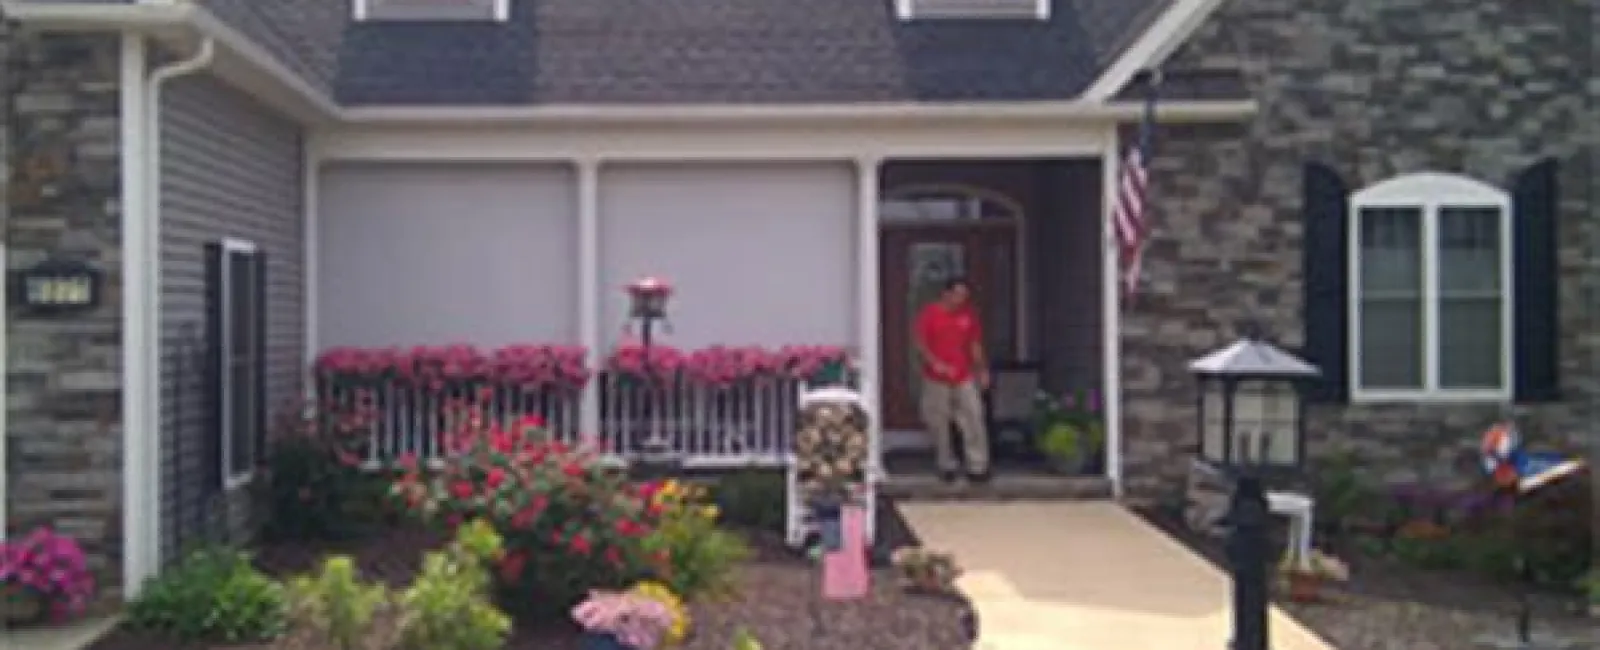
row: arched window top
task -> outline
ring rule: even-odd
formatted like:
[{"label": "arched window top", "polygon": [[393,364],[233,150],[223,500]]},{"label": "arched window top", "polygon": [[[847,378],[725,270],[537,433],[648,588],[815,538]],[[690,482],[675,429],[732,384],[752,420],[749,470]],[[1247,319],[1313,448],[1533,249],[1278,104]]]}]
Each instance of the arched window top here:
[{"label": "arched window top", "polygon": [[1005,194],[980,187],[960,185],[910,185],[889,190],[881,200],[880,219],[886,221],[939,223],[948,222],[1010,220],[1015,221],[1022,219],[1023,212],[1021,204]]},{"label": "arched window top", "polygon": [[1509,194],[1501,189],[1472,178],[1453,174],[1433,172],[1420,172],[1394,177],[1369,186],[1354,193],[1351,198],[1355,205],[1418,206],[1426,204],[1460,206],[1508,206],[1511,200]]}]

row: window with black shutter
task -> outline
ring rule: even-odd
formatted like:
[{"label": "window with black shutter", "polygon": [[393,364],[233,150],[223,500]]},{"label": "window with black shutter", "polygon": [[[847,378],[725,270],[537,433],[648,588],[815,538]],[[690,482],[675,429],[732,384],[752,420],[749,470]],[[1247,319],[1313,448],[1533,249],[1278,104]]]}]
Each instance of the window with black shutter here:
[{"label": "window with black shutter", "polygon": [[1349,195],[1336,170],[1316,162],[1306,165],[1304,191],[1305,357],[1322,368],[1323,378],[1311,395],[1321,401],[1484,401],[1526,403],[1559,400],[1558,209],[1558,163],[1547,158],[1518,173],[1509,193],[1471,178],[1424,172],[1389,179]]},{"label": "window with black shutter", "polygon": [[264,326],[264,260],[254,243],[226,238],[221,245],[221,265],[213,279],[220,284],[214,293],[217,298],[216,355],[219,405],[218,412],[222,474],[231,489],[249,481],[260,454],[265,422],[263,358]]}]

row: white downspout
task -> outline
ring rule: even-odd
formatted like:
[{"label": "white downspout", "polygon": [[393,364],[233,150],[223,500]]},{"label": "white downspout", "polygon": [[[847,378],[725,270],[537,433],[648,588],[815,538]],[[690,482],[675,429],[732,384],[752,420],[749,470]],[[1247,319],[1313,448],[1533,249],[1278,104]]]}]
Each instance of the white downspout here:
[{"label": "white downspout", "polygon": [[[146,405],[140,425],[147,433],[143,476],[152,477],[141,485],[150,514],[159,520],[160,512],[160,388],[161,298],[162,274],[160,252],[162,212],[161,125],[161,90],[167,81],[202,71],[212,63],[215,55],[215,40],[206,36],[192,57],[164,65],[152,71],[146,81],[142,134],[144,139],[145,171],[142,179],[145,183],[144,226],[140,243],[140,253],[148,270],[138,299],[143,300],[143,332],[147,339],[142,346],[144,376],[139,383],[141,402]],[[159,523],[150,527],[156,532],[147,551],[152,554],[146,566],[159,566]]]}]

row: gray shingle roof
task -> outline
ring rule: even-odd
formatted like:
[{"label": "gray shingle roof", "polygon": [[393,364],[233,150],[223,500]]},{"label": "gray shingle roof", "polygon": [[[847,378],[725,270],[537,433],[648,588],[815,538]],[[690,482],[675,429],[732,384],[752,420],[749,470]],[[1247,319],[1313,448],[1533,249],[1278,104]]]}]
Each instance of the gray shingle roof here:
[{"label": "gray shingle roof", "polygon": [[510,23],[355,23],[349,19],[348,0],[206,0],[213,12],[281,58],[285,64],[347,105],[445,105],[709,103],[787,103],[1070,99],[1078,94],[1171,0],[1054,0],[1052,20],[936,20],[900,22],[893,15],[892,0],[515,0]]}]

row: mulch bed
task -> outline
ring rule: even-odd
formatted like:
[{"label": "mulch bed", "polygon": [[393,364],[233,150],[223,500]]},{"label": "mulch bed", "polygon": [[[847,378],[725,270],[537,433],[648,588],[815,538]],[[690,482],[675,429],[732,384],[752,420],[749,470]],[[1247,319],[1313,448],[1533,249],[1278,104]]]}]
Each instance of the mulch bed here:
[{"label": "mulch bed", "polygon": [[[967,627],[976,621],[962,620],[971,610],[960,597],[944,598],[900,593],[886,569],[875,570],[875,590],[866,600],[834,603],[819,599],[817,569],[784,546],[780,535],[756,531],[749,536],[757,557],[741,571],[742,590],[729,601],[691,605],[694,633],[684,650],[727,650],[739,629],[749,630],[770,650],[962,650],[971,647]],[[265,571],[280,576],[306,572],[328,553],[350,553],[366,577],[399,586],[408,582],[419,566],[422,553],[440,545],[441,538],[427,531],[398,529],[377,538],[354,544],[275,544],[260,549],[256,559]],[[518,623],[506,650],[578,650],[578,629],[566,624],[534,625]],[[90,650],[199,650],[119,629],[92,646]],[[916,543],[910,530],[891,503],[884,502],[879,521],[881,549]],[[271,650],[291,650],[287,644],[278,644]]]},{"label": "mulch bed", "polygon": [[[1275,599],[1278,606],[1340,650],[1464,650],[1477,647],[1476,640],[1486,635],[1505,636],[1512,634],[1519,590],[1514,586],[1493,582],[1475,575],[1454,571],[1427,571],[1386,559],[1341,553],[1351,568],[1352,580],[1340,586],[1329,602],[1310,604]],[[1600,623],[1581,614],[1576,597],[1545,592],[1533,595],[1534,634],[1548,634],[1569,642],[1588,642],[1575,647],[1600,649]],[[1159,508],[1139,508],[1136,513],[1224,571],[1228,567],[1222,541],[1190,530],[1175,511]]]}]

